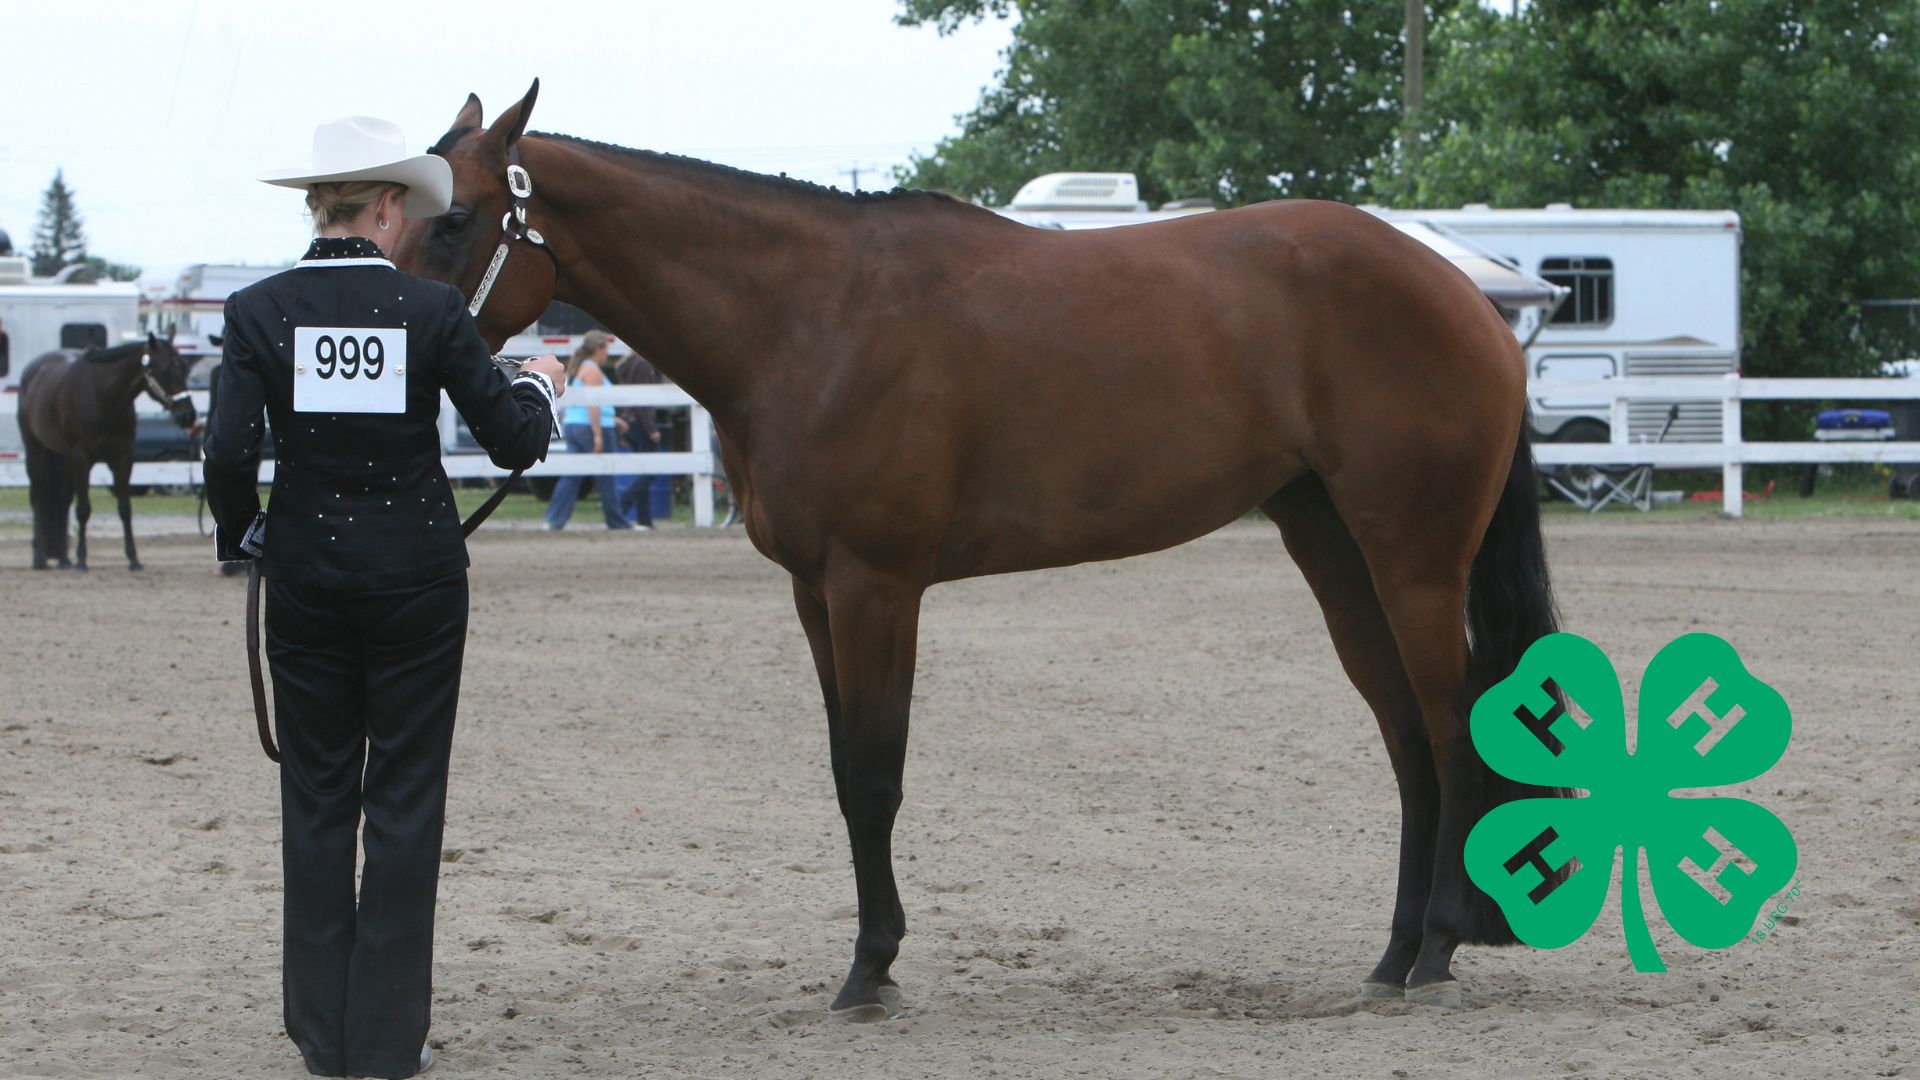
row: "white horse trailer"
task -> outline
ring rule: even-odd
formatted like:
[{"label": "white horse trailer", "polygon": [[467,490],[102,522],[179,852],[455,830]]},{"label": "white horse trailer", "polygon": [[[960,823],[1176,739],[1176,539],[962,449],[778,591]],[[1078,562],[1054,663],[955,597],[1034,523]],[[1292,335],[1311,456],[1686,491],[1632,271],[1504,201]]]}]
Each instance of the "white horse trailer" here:
[{"label": "white horse trailer", "polygon": [[23,445],[18,427],[16,406],[20,374],[34,358],[58,348],[82,349],[116,344],[140,333],[140,292],[132,283],[61,284],[28,276],[24,259],[0,256],[0,374],[0,394],[5,394],[8,406],[0,410],[0,463],[16,463],[22,460]]},{"label": "white horse trailer", "polygon": [[[1547,381],[1583,381],[1631,376],[1717,376],[1737,371],[1740,365],[1740,219],[1733,211],[1667,211],[1576,209],[1559,204],[1542,209],[1375,210],[1391,222],[1415,221],[1467,242],[1528,273],[1567,290],[1557,307],[1520,311],[1510,320],[1526,349],[1530,378]],[[1609,402],[1589,395],[1545,395],[1532,402],[1537,436],[1564,442],[1604,442],[1610,440]],[[1683,402],[1666,442],[1720,442],[1721,403],[1704,400]],[[1670,403],[1649,401],[1630,405],[1628,441],[1651,439],[1663,428]]]}]

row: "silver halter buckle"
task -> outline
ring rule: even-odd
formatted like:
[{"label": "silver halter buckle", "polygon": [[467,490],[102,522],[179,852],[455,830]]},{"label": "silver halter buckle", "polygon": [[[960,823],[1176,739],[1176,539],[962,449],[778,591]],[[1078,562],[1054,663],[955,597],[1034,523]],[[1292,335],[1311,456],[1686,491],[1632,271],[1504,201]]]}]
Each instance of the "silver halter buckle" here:
[{"label": "silver halter buckle", "polygon": [[517,164],[510,164],[507,169],[507,180],[510,192],[517,197],[522,199],[530,197],[532,193],[532,187],[530,175],[523,167]]}]

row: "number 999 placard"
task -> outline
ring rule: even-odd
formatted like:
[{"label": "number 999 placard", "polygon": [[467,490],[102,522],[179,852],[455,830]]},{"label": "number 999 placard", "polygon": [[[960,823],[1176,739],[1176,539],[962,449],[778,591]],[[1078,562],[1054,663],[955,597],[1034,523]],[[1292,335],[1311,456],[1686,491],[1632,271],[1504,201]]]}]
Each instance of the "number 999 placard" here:
[{"label": "number 999 placard", "polygon": [[404,376],[405,329],[383,328],[298,327],[295,332],[294,367],[295,411],[396,413],[405,411],[405,379],[386,376]]}]

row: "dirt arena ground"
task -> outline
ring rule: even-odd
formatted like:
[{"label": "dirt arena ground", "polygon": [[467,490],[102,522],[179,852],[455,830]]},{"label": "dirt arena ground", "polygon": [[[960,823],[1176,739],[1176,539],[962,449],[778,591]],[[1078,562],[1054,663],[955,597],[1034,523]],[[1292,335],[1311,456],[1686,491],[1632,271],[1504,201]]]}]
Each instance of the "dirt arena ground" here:
[{"label": "dirt arena ground", "polygon": [[[1703,953],[1654,925],[1670,974],[1637,976],[1627,965],[1616,896],[1589,937],[1558,952],[1465,949],[1456,965],[1470,1000],[1461,1012],[1353,1001],[1388,926],[1397,811],[1390,772],[1370,717],[1341,674],[1307,591],[1270,527],[1248,522],[1156,557],[938,587],[926,603],[898,868],[911,931],[896,970],[911,1003],[907,1019],[861,1028],[826,1021],[855,929],[851,871],[831,787],[818,694],[784,579],[740,535],[487,532],[474,544],[474,618],[443,868],[433,1035],[443,1077],[1337,1077],[1914,1076],[1920,1051],[1920,750],[1912,702],[1920,597],[1920,522],[1646,520],[1552,522],[1549,535],[1567,623],[1613,655],[1632,699],[1641,665],[1672,636],[1699,628],[1723,634],[1796,708],[1796,737],[1783,763],[1744,791],[1777,811],[1799,838],[1802,894],[1773,938]],[[0,543],[0,1077],[294,1077],[304,1074],[280,1027],[276,775],[254,743],[240,646],[243,580],[216,577],[206,543],[180,536],[147,540],[145,574],[126,574],[108,534],[90,576],[28,573],[24,539]]]}]

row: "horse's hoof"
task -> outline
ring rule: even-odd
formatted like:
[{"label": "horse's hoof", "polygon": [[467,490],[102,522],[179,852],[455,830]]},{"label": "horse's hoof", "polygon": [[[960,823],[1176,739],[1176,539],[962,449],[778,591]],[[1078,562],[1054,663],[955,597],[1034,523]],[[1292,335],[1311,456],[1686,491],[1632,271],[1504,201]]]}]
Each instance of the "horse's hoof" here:
[{"label": "horse's hoof", "polygon": [[1359,992],[1359,999],[1365,1001],[1400,1000],[1406,995],[1406,989],[1399,985],[1374,981],[1362,982]]},{"label": "horse's hoof", "polygon": [[143,564],[138,562],[131,562],[128,568],[130,572],[138,572],[143,570],[144,568]]},{"label": "horse's hoof", "polygon": [[70,569],[76,573],[87,573],[89,568],[84,564],[75,564]]},{"label": "horse's hoof", "polygon": [[1432,1006],[1447,1009],[1459,1009],[1464,1007],[1463,993],[1458,980],[1445,980],[1420,986],[1408,986],[1405,991],[1405,999],[1409,1004]]},{"label": "horse's hoof", "polygon": [[830,1010],[830,1019],[838,1023],[876,1023],[885,1021],[891,1018],[891,1013],[885,1004],[868,1004]]},{"label": "horse's hoof", "polygon": [[877,988],[878,1003],[868,1003],[830,1009],[830,1019],[842,1023],[876,1023],[903,1017],[905,1009],[904,995],[897,985],[889,984]]}]

